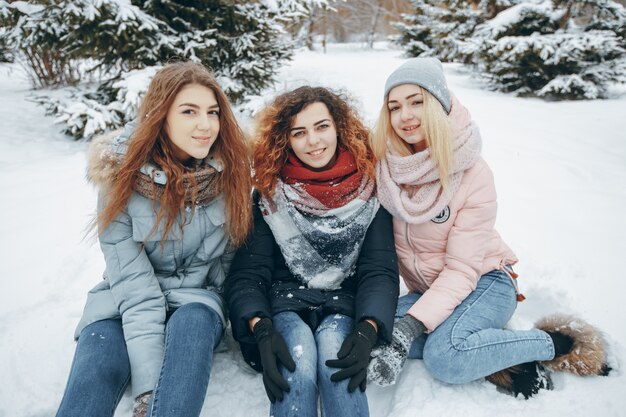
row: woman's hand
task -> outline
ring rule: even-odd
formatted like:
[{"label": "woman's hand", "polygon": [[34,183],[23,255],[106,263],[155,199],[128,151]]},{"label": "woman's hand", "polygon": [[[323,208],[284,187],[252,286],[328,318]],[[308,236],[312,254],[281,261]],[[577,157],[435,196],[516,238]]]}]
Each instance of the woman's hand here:
[{"label": "woman's hand", "polygon": [[263,370],[263,381],[268,397],[273,404],[277,400],[281,401],[283,398],[283,392],[289,392],[290,388],[288,383],[283,377],[278,369],[277,360],[288,370],[291,372],[295,371],[296,365],[291,356],[284,340],[282,336],[274,329],[272,321],[268,318],[259,319],[255,318],[250,321],[250,325],[253,326],[253,332],[259,348]]},{"label": "woman's hand", "polygon": [[352,332],[345,339],[337,355],[338,359],[327,360],[326,365],[330,367],[345,368],[333,374],[330,379],[335,382],[348,378],[350,378],[347,391],[352,392],[358,387],[364,392],[366,387],[367,368],[369,361],[371,351],[377,340],[377,330],[374,323],[368,320],[365,320],[357,324]]},{"label": "woman's hand", "polygon": [[372,359],[368,368],[370,378],[376,385],[383,386],[394,384],[404,365],[412,342],[426,330],[424,325],[419,320],[408,314],[394,325],[393,336],[390,344],[377,349],[377,354]]}]

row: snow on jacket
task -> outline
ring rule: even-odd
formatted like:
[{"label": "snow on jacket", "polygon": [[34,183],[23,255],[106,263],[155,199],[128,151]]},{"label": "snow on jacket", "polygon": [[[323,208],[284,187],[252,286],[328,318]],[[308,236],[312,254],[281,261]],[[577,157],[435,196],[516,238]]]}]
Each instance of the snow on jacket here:
[{"label": "snow on jacket", "polygon": [[501,269],[507,264],[512,265],[517,262],[516,256],[503,241],[494,228],[497,208],[495,187],[492,173],[486,162],[481,157],[476,164],[464,172],[460,187],[442,213],[430,221],[420,224],[410,224],[398,219],[393,220],[395,241],[401,275],[410,291],[424,294],[407,312],[423,322],[428,330],[432,331],[450,316],[452,312],[476,287],[478,281],[483,274],[495,269]]},{"label": "snow on jacket", "polygon": [[368,229],[357,261],[355,273],[345,279],[338,290],[325,290],[308,288],[290,272],[280,249],[258,206],[258,196],[255,196],[254,219],[254,229],[247,242],[236,253],[226,284],[226,292],[233,335],[240,345],[245,360],[255,369],[261,369],[255,340],[248,323],[252,317],[270,317],[284,311],[296,311],[310,327],[315,329],[321,320],[328,315],[337,313],[349,316],[359,321],[365,318],[373,319],[378,324],[380,341],[390,341],[399,290],[399,281],[397,259],[394,247],[391,216],[383,207],[379,209]]},{"label": "snow on jacket", "polygon": [[[176,222],[165,237],[163,221],[151,235],[156,219],[153,201],[133,191],[127,206],[99,237],[106,264],[103,280],[89,292],[85,308],[75,333],[75,339],[88,324],[105,319],[121,319],[131,367],[132,393],[136,396],[153,389],[157,381],[163,357],[166,313],[190,302],[200,302],[215,310],[225,324],[225,302],[221,294],[225,276],[234,253],[225,253],[228,241],[224,228],[225,216],[225,203],[222,194],[208,206],[196,207],[195,214],[188,213],[187,222],[181,230]],[[90,178],[101,190],[98,202],[98,212],[102,209],[102,190],[109,187],[115,167],[105,162],[107,153],[125,154],[125,142],[132,131],[132,127],[115,139],[108,135],[97,140],[90,146],[89,169]],[[157,172],[156,178],[164,182],[165,174]],[[213,161],[209,161],[217,170],[222,169]],[[155,168],[146,165],[142,170]]]}]

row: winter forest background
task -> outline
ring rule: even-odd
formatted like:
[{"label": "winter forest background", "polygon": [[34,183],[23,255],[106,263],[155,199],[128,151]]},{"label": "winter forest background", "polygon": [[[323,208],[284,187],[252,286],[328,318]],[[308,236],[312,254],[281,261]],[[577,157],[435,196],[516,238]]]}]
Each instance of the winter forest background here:
[{"label": "winter forest background", "polygon": [[[213,69],[237,108],[240,121],[248,130],[255,113],[275,94],[307,83],[328,86],[348,93],[370,127],[381,107],[384,78],[408,56],[435,56],[442,60],[451,89],[479,123],[484,143],[484,155],[495,174],[499,198],[498,230],[520,258],[520,286],[527,297],[508,326],[527,329],[538,318],[554,310],[579,315],[601,328],[610,344],[609,361],[614,370],[609,377],[580,378],[554,373],[555,389],[526,401],[502,394],[484,380],[462,386],[445,385],[431,379],[419,361],[410,361],[398,384],[388,388],[368,387],[372,416],[496,416],[504,412],[513,416],[626,416],[626,379],[620,366],[626,352],[626,333],[621,260],[626,252],[626,219],[621,212],[626,202],[626,1],[596,0],[262,0],[258,1],[78,0],[0,1],[0,262],[5,296],[0,306],[0,416],[53,416],[60,400],[75,347],[71,339],[88,290],[100,279],[104,261],[95,241],[82,238],[95,209],[95,191],[84,181],[85,152],[89,139],[132,120],[152,75],[170,59],[197,59]],[[249,373],[232,338],[228,337],[217,356],[202,416],[267,416],[268,408],[260,376]],[[131,401],[127,393],[115,416],[130,415]]]},{"label": "winter forest background", "polygon": [[626,11],[621,3],[611,0],[415,0],[411,1],[389,0],[263,0],[248,2],[234,0],[177,2],[166,0],[40,0],[24,1],[0,0],[0,61],[17,62],[28,74],[32,87],[44,90],[34,97],[64,128],[65,133],[79,139],[90,139],[94,135],[122,125],[133,117],[151,76],[168,60],[182,58],[200,61],[214,69],[227,93],[237,103],[245,106],[274,81],[278,69],[293,58],[294,49],[303,46],[313,49],[319,41],[323,50],[330,41],[360,40],[371,49],[375,40],[389,38],[409,56],[436,56],[445,62],[461,62],[483,79],[486,87],[523,96],[534,96],[552,100],[609,98],[613,84],[626,82]]}]

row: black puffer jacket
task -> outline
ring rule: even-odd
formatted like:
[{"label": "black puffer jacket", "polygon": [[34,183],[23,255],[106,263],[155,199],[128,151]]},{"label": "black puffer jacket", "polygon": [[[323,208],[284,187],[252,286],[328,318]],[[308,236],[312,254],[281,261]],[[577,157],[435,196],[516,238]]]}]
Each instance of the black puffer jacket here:
[{"label": "black puffer jacket", "polygon": [[296,311],[313,330],[327,315],[339,313],[354,318],[357,322],[367,318],[375,321],[379,329],[379,342],[390,342],[399,291],[398,266],[393,237],[392,217],[382,206],[369,226],[356,266],[355,273],[344,280],[339,290],[329,291],[309,288],[291,273],[269,227],[264,220],[258,205],[258,196],[255,196],[254,219],[254,228],[245,245],[239,249],[232,263],[225,290],[234,338],[239,342],[245,359],[254,369],[261,370],[255,340],[248,323],[252,317],[271,317],[279,312]]}]

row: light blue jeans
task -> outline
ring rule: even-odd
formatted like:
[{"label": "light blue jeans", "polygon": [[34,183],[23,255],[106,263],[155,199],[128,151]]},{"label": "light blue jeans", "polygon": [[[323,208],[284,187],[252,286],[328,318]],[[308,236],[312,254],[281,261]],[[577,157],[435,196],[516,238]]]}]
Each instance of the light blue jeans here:
[{"label": "light blue jeans", "polygon": [[[205,396],[210,374],[214,348],[219,343],[222,333],[223,325],[218,314],[204,304],[191,303],[178,308],[168,319],[166,326],[164,359],[159,379],[154,390],[148,416],[156,417],[161,416],[199,416]],[[56,417],[113,417],[116,408],[130,380],[130,366],[121,321],[110,319],[96,322],[84,328],[79,337],[68,381],[62,401]]]},{"label": "light blue jeans", "polygon": [[[554,357],[554,346],[548,334],[538,329],[519,331],[503,329],[515,310],[517,303],[515,289],[509,276],[500,270],[494,270],[481,277],[476,288],[453,312],[446,320],[431,333],[420,336],[411,345],[408,358],[423,359],[425,367],[434,378],[450,384],[461,384],[476,380],[508,367],[526,362],[548,360]],[[410,293],[399,298],[395,320],[402,318],[422,294]]]},{"label": "light blue jeans", "polygon": [[347,389],[349,378],[339,382],[331,382],[330,376],[341,369],[326,367],[325,362],[329,359],[335,359],[343,341],[353,328],[353,319],[341,314],[332,314],[324,318],[314,333],[306,323],[294,312],[282,312],[273,317],[274,327],[283,337],[296,364],[296,370],[292,373],[281,366],[281,372],[290,385],[290,392],[286,393],[282,401],[275,402],[270,408],[270,415],[276,417],[296,416],[301,417],[317,417],[318,389],[321,403],[323,417],[370,416],[366,395],[357,388],[352,394]]}]

